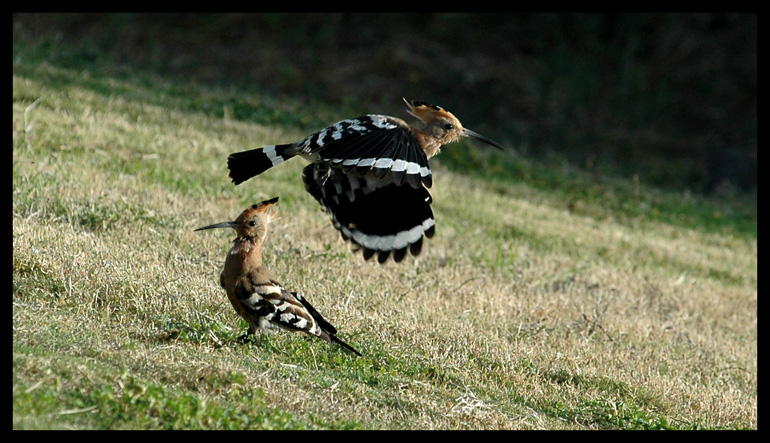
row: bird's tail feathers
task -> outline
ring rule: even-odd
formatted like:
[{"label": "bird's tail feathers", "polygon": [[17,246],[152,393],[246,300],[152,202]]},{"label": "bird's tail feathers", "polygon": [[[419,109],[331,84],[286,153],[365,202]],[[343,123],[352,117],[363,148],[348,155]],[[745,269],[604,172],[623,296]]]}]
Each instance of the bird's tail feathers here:
[{"label": "bird's tail feathers", "polygon": [[347,349],[359,356],[363,356],[358,351],[334,335],[337,333],[336,328],[323,318],[323,317],[309,302],[302,294],[295,292],[290,292],[304,307],[307,312],[312,316],[320,330],[318,337],[328,342],[334,342]]},{"label": "bird's tail feathers", "polygon": [[332,334],[327,334],[327,335],[332,342],[336,343],[346,349],[356,354],[357,356],[362,357],[362,354],[342,340],[337,337],[336,335]]},{"label": "bird's tail feathers", "polygon": [[237,185],[297,155],[296,149],[293,144],[285,144],[283,145],[272,145],[250,150],[234,153],[229,156],[227,161],[230,172],[229,174],[234,184]]}]

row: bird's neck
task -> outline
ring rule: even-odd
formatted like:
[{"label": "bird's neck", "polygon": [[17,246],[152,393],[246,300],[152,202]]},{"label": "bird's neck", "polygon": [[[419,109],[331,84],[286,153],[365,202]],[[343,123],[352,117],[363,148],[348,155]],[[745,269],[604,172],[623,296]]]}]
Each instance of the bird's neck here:
[{"label": "bird's neck", "polygon": [[429,159],[440,152],[440,149],[442,145],[440,141],[434,137],[423,130],[415,130],[414,133],[418,140],[420,145],[425,153],[427,158]]},{"label": "bird's neck", "polygon": [[268,282],[276,286],[280,285],[265,266],[262,260],[261,252],[263,243],[250,237],[237,237],[225,261],[224,281],[223,286],[232,285],[238,285],[232,279],[238,279],[246,277],[251,285],[254,282],[261,283]]},{"label": "bird's neck", "polygon": [[263,265],[262,260],[262,247],[263,243],[261,240],[250,237],[246,237],[239,236],[235,240],[229,254],[239,258],[250,267],[259,267]]}]

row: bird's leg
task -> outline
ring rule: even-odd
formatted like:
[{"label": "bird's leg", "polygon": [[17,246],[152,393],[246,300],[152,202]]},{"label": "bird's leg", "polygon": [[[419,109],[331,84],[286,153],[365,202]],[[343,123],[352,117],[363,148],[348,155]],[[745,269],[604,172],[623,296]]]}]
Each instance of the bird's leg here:
[{"label": "bird's leg", "polygon": [[255,340],[256,338],[256,326],[252,324],[250,324],[248,329],[247,332],[238,337],[238,341],[245,344],[246,342]]}]

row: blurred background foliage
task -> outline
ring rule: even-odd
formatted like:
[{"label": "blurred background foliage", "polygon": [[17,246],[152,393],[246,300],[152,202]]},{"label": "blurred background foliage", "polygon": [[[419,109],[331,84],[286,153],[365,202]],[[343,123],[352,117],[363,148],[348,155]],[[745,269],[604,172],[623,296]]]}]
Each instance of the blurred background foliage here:
[{"label": "blurred background foliage", "polygon": [[[209,84],[263,93],[306,103],[322,103],[358,114],[340,115],[342,119],[364,113],[385,113],[406,118],[400,98],[426,100],[450,110],[470,128],[511,147],[525,158],[563,161],[589,172],[598,180],[608,176],[631,177],[660,188],[716,194],[725,191],[755,195],[757,160],[757,14],[175,14],[13,14],[14,38],[42,45],[58,45],[49,63],[75,66],[80,62],[101,62]],[[466,149],[439,158],[452,169],[469,160]],[[298,120],[310,132],[333,122]],[[254,115],[235,108],[230,117],[252,120]],[[73,48],[69,53],[60,50],[61,45]]]}]

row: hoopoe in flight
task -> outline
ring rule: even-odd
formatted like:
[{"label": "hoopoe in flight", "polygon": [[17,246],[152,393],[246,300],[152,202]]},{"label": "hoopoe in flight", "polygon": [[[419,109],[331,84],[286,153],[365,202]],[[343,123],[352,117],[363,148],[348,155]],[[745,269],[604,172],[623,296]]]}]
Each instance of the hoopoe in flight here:
[{"label": "hoopoe in flight", "polygon": [[302,156],[311,163],[304,168],[302,174],[306,190],[331,214],[333,224],[345,240],[352,242],[354,249],[362,249],[364,258],[368,261],[376,252],[378,261],[383,264],[392,253],[394,261],[400,262],[408,250],[414,257],[420,253],[424,236],[430,238],[434,234],[435,222],[431,208],[432,198],[427,189],[432,186],[432,174],[427,160],[440,152],[442,146],[464,137],[471,137],[503,150],[500,144],[464,127],[454,115],[440,107],[420,101],[409,102],[404,99],[408,107],[407,112],[425,124],[423,128],[412,126],[398,118],[382,115],[368,115],[349,120],[343,120],[293,143],[269,146],[231,154],[228,159],[231,180],[237,185],[297,155]]},{"label": "hoopoe in flight", "polygon": [[216,228],[233,228],[237,234],[233,246],[227,255],[224,268],[220,275],[220,285],[224,288],[231,303],[238,314],[250,324],[246,336],[256,334],[258,328],[262,333],[280,329],[296,332],[300,331],[320,338],[328,342],[334,342],[360,356],[359,352],[336,336],[337,329],[327,322],[315,308],[299,293],[286,291],[262,263],[262,247],[266,236],[267,226],[276,215],[276,209],[273,205],[278,201],[278,197],[251,206],[243,211],[235,221],[223,222],[199,228],[194,231]]}]

